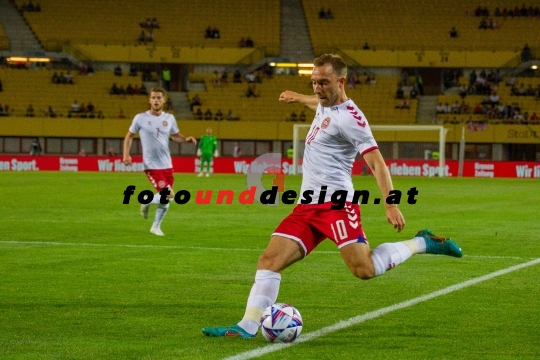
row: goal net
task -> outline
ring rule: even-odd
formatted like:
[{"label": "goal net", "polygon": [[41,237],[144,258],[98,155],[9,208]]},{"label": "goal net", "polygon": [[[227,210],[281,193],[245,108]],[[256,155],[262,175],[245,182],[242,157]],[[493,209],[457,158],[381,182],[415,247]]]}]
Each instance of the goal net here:
[{"label": "goal net", "polygon": [[[446,135],[448,131],[444,126],[436,125],[371,125],[370,127],[378,144],[380,150],[386,160],[395,160],[399,159],[414,160],[439,160],[439,171],[438,176],[445,176],[446,142]],[[302,162],[305,145],[305,140],[310,128],[310,124],[295,124],[293,128],[293,165],[290,174],[298,174],[302,172]]]}]

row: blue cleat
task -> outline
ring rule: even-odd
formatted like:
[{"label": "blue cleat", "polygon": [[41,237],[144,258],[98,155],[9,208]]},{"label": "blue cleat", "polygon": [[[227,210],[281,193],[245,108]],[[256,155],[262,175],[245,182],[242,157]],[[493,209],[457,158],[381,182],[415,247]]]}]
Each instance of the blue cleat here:
[{"label": "blue cleat", "polygon": [[435,235],[429,230],[425,229],[418,232],[414,237],[422,237],[426,244],[426,253],[433,254],[438,254],[451,256],[459,258],[463,256],[461,248],[454,242],[448,238],[439,237]]},{"label": "blue cleat", "polygon": [[212,337],[241,337],[245,339],[255,338],[256,334],[254,335],[248,333],[239,326],[237,324],[232,326],[218,327],[210,327],[202,329],[203,334]]}]

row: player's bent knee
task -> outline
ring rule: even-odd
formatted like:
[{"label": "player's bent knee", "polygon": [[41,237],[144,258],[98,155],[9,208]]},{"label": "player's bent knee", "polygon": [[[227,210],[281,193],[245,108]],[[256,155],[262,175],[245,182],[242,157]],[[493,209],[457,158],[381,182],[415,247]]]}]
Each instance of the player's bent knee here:
[{"label": "player's bent knee", "polygon": [[367,267],[358,266],[351,269],[351,271],[354,276],[362,280],[367,280],[371,279],[376,276],[375,275],[375,271],[376,270],[367,268]]}]

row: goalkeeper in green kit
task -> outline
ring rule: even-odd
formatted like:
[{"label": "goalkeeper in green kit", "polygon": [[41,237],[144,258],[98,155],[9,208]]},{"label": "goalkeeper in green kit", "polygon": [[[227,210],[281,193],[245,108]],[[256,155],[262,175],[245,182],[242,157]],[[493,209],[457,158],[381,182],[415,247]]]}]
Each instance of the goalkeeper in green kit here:
[{"label": "goalkeeper in green kit", "polygon": [[219,155],[217,149],[217,141],[216,137],[212,135],[212,129],[207,127],[205,136],[204,134],[200,140],[197,152],[197,156],[200,156],[200,171],[198,177],[203,176],[204,170],[204,165],[207,164],[206,177],[210,177],[210,166],[214,157],[216,157]]}]

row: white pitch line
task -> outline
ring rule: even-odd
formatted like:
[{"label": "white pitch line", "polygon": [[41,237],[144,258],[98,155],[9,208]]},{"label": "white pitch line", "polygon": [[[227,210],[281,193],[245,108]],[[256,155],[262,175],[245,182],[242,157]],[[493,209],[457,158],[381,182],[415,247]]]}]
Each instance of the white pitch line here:
[{"label": "white pitch line", "polygon": [[[138,248],[170,249],[185,249],[198,250],[221,251],[247,251],[260,252],[264,251],[264,248],[257,249],[251,248],[229,248],[207,247],[186,246],[178,245],[158,245],[136,244],[110,244],[88,243],[78,243],[56,242],[30,241],[16,241],[0,240],[0,244],[24,245],[45,246],[70,246],[75,247],[79,246],[98,247],[115,247]],[[518,260],[535,259],[531,257],[526,258],[522,257],[508,256],[496,256],[474,255],[464,255],[464,257],[471,258],[498,259],[511,259]],[[309,255],[324,254],[330,254],[339,255],[340,251],[320,251],[316,250]]]},{"label": "white pitch line", "polygon": [[440,296],[448,294],[493,278],[527,267],[535,265],[540,263],[540,257],[534,260],[494,272],[483,276],[471,279],[425,295],[383,308],[339,322],[333,325],[305,334],[300,337],[293,343],[287,343],[271,344],[264,347],[241,353],[231,357],[226,358],[223,360],[244,360],[259,357],[274,352],[279,351],[293,345],[313,340],[317,338],[367,321],[398,310],[403,309],[434,298]]}]

